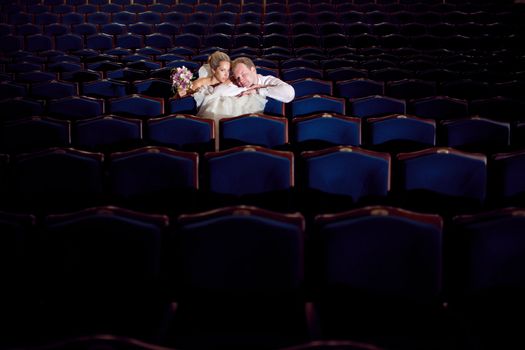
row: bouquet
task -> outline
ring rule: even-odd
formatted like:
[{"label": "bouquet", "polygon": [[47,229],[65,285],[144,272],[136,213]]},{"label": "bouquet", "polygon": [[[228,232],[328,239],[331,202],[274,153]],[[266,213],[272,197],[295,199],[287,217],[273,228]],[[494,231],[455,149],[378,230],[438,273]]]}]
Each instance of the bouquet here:
[{"label": "bouquet", "polygon": [[192,86],[192,82],[193,74],[189,69],[184,66],[178,67],[173,69],[171,74],[172,88],[174,92],[182,96],[186,94],[190,90]]}]

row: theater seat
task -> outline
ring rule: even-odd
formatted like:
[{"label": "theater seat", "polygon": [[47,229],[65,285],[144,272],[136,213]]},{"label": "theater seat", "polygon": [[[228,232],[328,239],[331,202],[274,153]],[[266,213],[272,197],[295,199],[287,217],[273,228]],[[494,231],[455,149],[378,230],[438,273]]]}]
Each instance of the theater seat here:
[{"label": "theater seat", "polygon": [[315,228],[312,245],[318,267],[314,287],[317,292],[314,301],[319,319],[322,336],[326,339],[334,338],[352,339],[373,343],[390,348],[426,347],[428,340],[435,344],[446,344],[447,334],[441,333],[446,327],[443,309],[440,304],[442,296],[442,248],[443,220],[439,216],[419,213],[386,206],[371,206],[333,214],[318,215],[315,219]]},{"label": "theater seat", "polygon": [[150,338],[158,329],[167,304],[167,298],[161,294],[161,246],[162,238],[169,221],[167,216],[137,212],[115,207],[92,207],[76,212],[46,216],[37,254],[41,261],[38,267],[42,320],[40,327],[49,339],[66,338],[88,334],[120,334],[131,335],[143,338]]},{"label": "theater seat", "polygon": [[487,157],[481,154],[464,152],[448,148],[431,148],[409,153],[401,153],[397,155],[398,168],[394,178],[398,179],[397,188],[400,202],[411,208],[416,208],[433,212],[439,212],[445,215],[452,215],[460,213],[466,213],[481,209],[485,203],[487,191]]},{"label": "theater seat", "polygon": [[450,266],[452,293],[450,304],[450,310],[470,331],[467,339],[472,343],[482,344],[491,347],[497,346],[510,347],[520,339],[522,322],[516,321],[516,317],[524,312],[525,307],[523,296],[525,277],[523,268],[525,264],[524,257],[525,245],[523,233],[525,228],[525,218],[523,210],[518,208],[501,208],[494,210],[459,216],[454,218],[451,235],[453,239],[454,255],[450,254],[451,262]]},{"label": "theater seat", "polygon": [[389,154],[370,151],[355,147],[345,146],[339,146],[316,151],[301,152],[302,168],[297,170],[298,176],[302,181],[301,185],[304,192],[305,200],[299,202],[304,204],[307,211],[317,213],[335,212],[350,208],[358,204],[375,203],[385,203],[390,189],[390,180],[391,162]]},{"label": "theater seat", "polygon": [[409,152],[431,147],[436,146],[436,122],[432,120],[420,118],[410,115],[398,114],[386,115],[388,116],[367,119],[365,142],[366,147],[369,147],[375,150],[392,153]]},{"label": "theater seat", "polygon": [[276,209],[290,208],[292,204],[291,192],[294,186],[294,175],[293,153],[284,151],[273,150],[257,146],[241,146],[222,151],[205,153],[205,168],[203,188],[210,193],[210,201],[205,204],[210,205],[245,204],[256,205]]},{"label": "theater seat", "polygon": [[78,208],[96,204],[102,200],[103,188],[103,169],[102,165],[103,155],[99,153],[86,152],[68,148],[53,148],[31,153],[21,154],[14,158],[12,165],[11,192],[14,207],[41,213],[53,211],[57,212],[73,208]]},{"label": "theater seat", "polygon": [[216,135],[215,124],[213,120],[202,118],[187,114],[172,114],[167,116],[158,118],[151,118],[147,120],[147,125],[145,138],[150,144],[174,148],[178,150],[191,151],[201,153],[213,151],[215,147],[215,139]]},{"label": "theater seat", "polygon": [[176,347],[222,347],[231,349],[254,348],[260,349],[287,346],[305,341],[306,329],[304,303],[301,293],[303,277],[303,249],[304,219],[300,213],[284,214],[247,206],[235,206],[180,216],[177,220],[178,229],[173,235],[173,244],[170,248],[174,283],[178,287],[177,308],[169,333],[174,341],[169,343]]},{"label": "theater seat", "polygon": [[195,205],[195,195],[199,187],[198,174],[198,155],[193,152],[184,152],[162,147],[149,146],[122,152],[114,152],[110,154],[108,171],[109,175],[108,183],[112,199],[118,203],[143,211],[156,212],[162,212],[184,210],[190,211]]},{"label": "theater seat", "polygon": [[307,116],[294,118],[292,121],[292,146],[295,151],[300,152],[306,150],[316,150],[332,146],[340,145],[351,146],[359,146],[361,143],[361,121],[359,118],[351,117],[335,113],[320,113]]},{"label": "theater seat", "polygon": [[271,116],[263,114],[248,114],[242,116],[227,118],[222,118],[219,122],[219,147],[222,150],[242,145],[256,145],[275,149],[284,148],[288,143],[288,122],[287,118]]}]

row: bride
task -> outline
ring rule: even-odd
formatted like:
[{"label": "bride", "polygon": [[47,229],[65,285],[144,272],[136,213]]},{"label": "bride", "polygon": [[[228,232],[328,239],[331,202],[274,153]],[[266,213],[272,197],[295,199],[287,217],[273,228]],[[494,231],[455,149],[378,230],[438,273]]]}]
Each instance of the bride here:
[{"label": "bride", "polygon": [[[228,55],[220,51],[216,51],[208,57],[208,66],[204,65],[199,71],[199,78],[193,82],[191,93],[196,102],[198,111],[197,116],[215,120],[218,127],[218,121],[223,118],[228,117],[232,117],[250,113],[262,113],[267,101],[265,97],[257,94],[243,95],[247,88],[241,87],[233,83],[230,77],[230,71],[231,61]],[[184,92],[181,97],[185,95]]]}]

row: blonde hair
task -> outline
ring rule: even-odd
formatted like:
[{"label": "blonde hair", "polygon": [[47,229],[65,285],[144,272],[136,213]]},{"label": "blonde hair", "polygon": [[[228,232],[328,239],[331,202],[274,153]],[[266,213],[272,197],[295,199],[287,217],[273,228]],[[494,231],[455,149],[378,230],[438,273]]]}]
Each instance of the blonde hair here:
[{"label": "blonde hair", "polygon": [[231,61],[230,57],[226,54],[220,51],[215,51],[215,52],[211,54],[208,58],[208,65],[209,63],[211,69],[215,70],[216,69],[220,66],[220,62],[224,61],[231,62]]},{"label": "blonde hair", "polygon": [[246,57],[238,57],[231,63],[232,70],[239,64],[243,64],[250,69],[256,65],[254,63],[250,58]]}]

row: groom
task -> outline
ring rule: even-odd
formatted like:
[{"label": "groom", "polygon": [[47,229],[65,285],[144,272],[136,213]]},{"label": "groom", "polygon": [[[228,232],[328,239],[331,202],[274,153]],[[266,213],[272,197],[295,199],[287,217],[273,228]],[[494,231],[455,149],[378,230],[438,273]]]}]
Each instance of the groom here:
[{"label": "groom", "polygon": [[257,73],[256,68],[252,60],[246,57],[239,57],[233,61],[231,67],[233,75],[233,80],[237,85],[247,89],[240,94],[245,95],[258,94],[262,96],[272,98],[281,102],[287,103],[293,100],[295,96],[295,92],[293,87],[287,83],[273,76],[264,76]]}]

